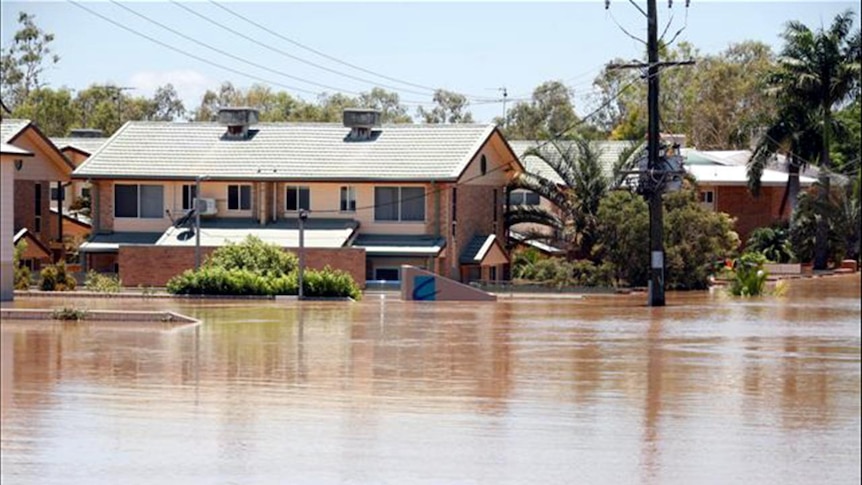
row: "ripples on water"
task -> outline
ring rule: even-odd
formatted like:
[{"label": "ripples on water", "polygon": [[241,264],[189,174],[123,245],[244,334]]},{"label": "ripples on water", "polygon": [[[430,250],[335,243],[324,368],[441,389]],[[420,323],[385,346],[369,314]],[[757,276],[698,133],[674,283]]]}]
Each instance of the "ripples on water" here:
[{"label": "ripples on water", "polygon": [[[531,300],[505,298],[495,304],[419,304],[371,294],[360,303],[260,302],[201,304],[172,301],[88,300],[88,307],[163,307],[202,318],[203,325],[167,331],[81,323],[36,325],[2,322],[2,483],[435,483],[859,483],[860,477],[860,284],[857,276],[793,282],[787,297],[739,300],[720,292],[669,294],[667,308],[646,308],[644,295]],[[15,306],[60,305],[57,301],[18,299]]]}]

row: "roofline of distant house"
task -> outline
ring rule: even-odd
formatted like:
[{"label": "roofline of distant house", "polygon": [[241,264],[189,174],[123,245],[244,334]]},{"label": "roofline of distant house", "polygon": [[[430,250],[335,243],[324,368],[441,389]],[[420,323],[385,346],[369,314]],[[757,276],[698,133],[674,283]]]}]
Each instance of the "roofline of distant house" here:
[{"label": "roofline of distant house", "polygon": [[[205,181],[236,182],[324,182],[328,183],[349,182],[406,183],[430,183],[457,182],[458,177],[425,178],[388,178],[384,179],[373,177],[318,177],[274,176],[270,175],[262,176],[248,176],[244,177],[234,176],[223,176],[207,175]],[[196,181],[197,177],[193,176],[183,176],[167,175],[163,176],[147,175],[90,175],[73,173],[72,179],[81,180],[120,180],[129,181],[146,180],[190,182]]]},{"label": "roofline of distant house", "polygon": [[76,168],[75,166],[62,152],[39,128],[32,120],[21,120],[28,122],[6,142],[11,145],[16,140],[24,133],[28,127],[32,127],[40,138],[56,151],[60,156],[60,157],[72,171]]}]

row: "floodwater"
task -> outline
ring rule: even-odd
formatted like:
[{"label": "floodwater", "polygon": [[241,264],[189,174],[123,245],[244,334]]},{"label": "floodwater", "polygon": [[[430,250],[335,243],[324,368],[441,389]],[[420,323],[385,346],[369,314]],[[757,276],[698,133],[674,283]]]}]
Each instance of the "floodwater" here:
[{"label": "floodwater", "polygon": [[89,323],[2,323],[2,483],[7,484],[322,484],[345,483],[427,484],[842,484],[860,483],[860,279],[858,275],[794,281],[785,297],[735,299],[720,291],[669,295],[667,308],[647,308],[645,295],[587,297],[583,299],[503,299],[496,303],[410,303],[372,294],[359,303],[137,300],[75,300],[17,299],[15,307],[78,305],[93,308],[166,308],[201,318],[204,324],[169,330]]}]

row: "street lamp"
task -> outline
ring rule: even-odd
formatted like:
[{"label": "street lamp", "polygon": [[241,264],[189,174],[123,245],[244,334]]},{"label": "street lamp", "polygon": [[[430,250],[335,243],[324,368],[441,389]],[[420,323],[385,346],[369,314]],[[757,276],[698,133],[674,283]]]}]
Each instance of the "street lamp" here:
[{"label": "street lamp", "polygon": [[304,298],[303,281],[304,265],[305,267],[304,256],[304,226],[305,222],[308,217],[308,211],[301,208],[298,214],[299,222],[299,257],[298,280],[298,297],[300,300]]}]

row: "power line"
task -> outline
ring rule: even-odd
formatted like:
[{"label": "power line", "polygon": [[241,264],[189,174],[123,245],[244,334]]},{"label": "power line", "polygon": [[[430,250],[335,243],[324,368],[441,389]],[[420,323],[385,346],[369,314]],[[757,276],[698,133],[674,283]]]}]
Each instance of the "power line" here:
[{"label": "power line", "polygon": [[[377,86],[385,87],[396,91],[400,91],[413,94],[424,95],[429,95],[434,93],[416,91],[386,84],[378,82],[339,71],[313,62],[294,55],[247,35],[206,16],[175,0],[170,0],[174,5],[222,29],[232,33],[262,47],[286,57],[328,72],[351,79]],[[226,8],[217,4],[220,8]]]},{"label": "power line", "polygon": [[[319,87],[339,92],[343,92],[355,95],[362,94],[358,92],[351,91],[306,79],[248,60],[218,48],[211,46],[204,42],[198,40],[149,17],[138,12],[115,0],[108,0],[113,4],[148,22],[149,22],[180,37],[212,51],[248,65],[282,76]],[[405,100],[404,103],[417,104],[425,104],[418,101]]]},{"label": "power line", "polygon": [[[301,48],[332,61],[365,73],[385,79],[394,82],[422,89],[433,92],[436,92],[439,88],[427,86],[385,75],[342,60],[322,52],[283,35],[232,10],[220,3],[210,0],[210,3],[230,14],[272,35]],[[471,99],[486,100],[488,97],[460,93]]]}]

